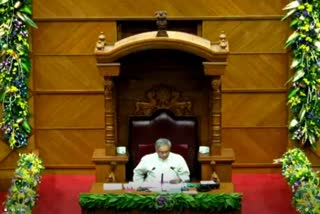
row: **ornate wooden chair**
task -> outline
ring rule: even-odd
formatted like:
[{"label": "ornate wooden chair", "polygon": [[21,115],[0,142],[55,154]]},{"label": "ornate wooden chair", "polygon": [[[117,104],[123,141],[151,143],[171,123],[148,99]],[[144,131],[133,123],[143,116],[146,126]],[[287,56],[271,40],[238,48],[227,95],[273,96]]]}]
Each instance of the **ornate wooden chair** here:
[{"label": "ornate wooden chair", "polygon": [[171,151],[182,155],[186,161],[190,170],[191,176],[190,174],[191,180],[199,180],[201,176],[200,171],[200,165],[197,159],[198,140],[197,129],[197,121],[196,117],[188,117],[176,116],[171,112],[167,110],[159,110],[149,117],[131,117],[130,120],[129,147],[130,154],[129,155],[130,159],[127,165],[126,170],[127,180],[132,180],[133,170],[143,156],[147,154],[155,152],[154,143],[159,138],[166,138],[170,140],[172,144]]}]

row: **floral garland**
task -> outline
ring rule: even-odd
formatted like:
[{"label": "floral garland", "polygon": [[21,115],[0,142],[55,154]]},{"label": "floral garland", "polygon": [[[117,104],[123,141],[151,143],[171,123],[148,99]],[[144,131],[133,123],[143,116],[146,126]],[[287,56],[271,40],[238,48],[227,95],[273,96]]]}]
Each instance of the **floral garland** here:
[{"label": "floral garland", "polygon": [[289,37],[286,43],[286,47],[291,49],[293,61],[292,59],[291,69],[295,72],[290,80],[293,82],[288,94],[288,101],[292,114],[292,118],[289,124],[289,131],[293,140],[300,145],[310,145],[315,149],[317,146],[317,141],[320,135],[320,101],[319,103],[320,95],[319,89],[320,85],[320,63],[319,59],[320,55],[320,0],[295,0],[288,4],[284,9],[290,11],[283,17],[283,21],[289,17],[292,18],[290,25],[294,32]]},{"label": "floral garland", "polygon": [[27,145],[27,140],[31,132],[31,128],[28,120],[30,116],[28,105],[28,86],[31,67],[31,63],[29,57],[29,45],[28,41],[29,37],[28,26],[36,27],[36,24],[31,20],[32,11],[31,0],[0,0],[0,54],[1,58],[0,69],[0,103],[2,104],[3,116],[0,125],[1,128],[4,132],[4,138],[8,141],[11,148],[19,148]]},{"label": "floral garland", "polygon": [[27,214],[32,213],[32,209],[35,205],[36,201],[38,197],[37,190],[38,185],[40,184],[41,174],[44,168],[41,161],[37,155],[32,153],[30,154],[19,154],[19,158],[17,167],[15,171],[15,175],[12,181],[12,185],[9,190],[9,195],[8,193],[5,203],[4,201],[5,209],[5,213],[23,213]]},{"label": "floral garland", "polygon": [[144,195],[129,193],[124,194],[80,194],[79,203],[82,208],[87,210],[96,209],[106,209],[127,210],[131,209],[146,210],[160,211],[177,210],[181,211],[182,210],[189,209],[207,211],[220,211],[229,212],[241,210],[241,205],[242,195],[238,193],[224,194],[212,194],[200,193],[193,196],[181,193],[167,194],[152,194]]},{"label": "floral garland", "polygon": [[307,158],[302,150],[296,148],[287,151],[280,159],[275,160],[276,163],[282,163],[282,174],[292,189],[293,194],[292,203],[296,208],[299,213],[308,214],[319,213],[320,209],[320,179],[317,174],[317,173],[312,170],[311,164]]}]

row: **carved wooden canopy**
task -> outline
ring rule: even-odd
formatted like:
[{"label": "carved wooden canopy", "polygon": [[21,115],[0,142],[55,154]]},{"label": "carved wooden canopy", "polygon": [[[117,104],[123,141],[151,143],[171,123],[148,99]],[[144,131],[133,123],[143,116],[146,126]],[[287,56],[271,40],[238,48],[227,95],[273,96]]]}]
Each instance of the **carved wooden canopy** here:
[{"label": "carved wooden canopy", "polygon": [[[224,33],[221,33],[217,42],[212,42],[204,38],[189,33],[173,31],[167,31],[161,27],[160,30],[164,30],[167,35],[157,35],[160,31],[153,31],[134,35],[118,41],[112,45],[107,44],[105,36],[103,33],[99,35],[99,39],[96,44],[95,53],[98,68],[105,81],[105,129],[106,155],[115,155],[115,148],[117,144],[116,128],[117,108],[116,100],[114,97],[114,85],[113,78],[120,75],[121,66],[120,59],[128,55],[141,51],[159,49],[168,49],[186,52],[199,57],[203,59],[203,73],[210,78],[212,87],[211,91],[210,102],[212,105],[210,109],[210,141],[212,154],[220,154],[221,148],[221,93],[220,89],[221,85],[221,76],[224,72],[227,64],[227,58],[229,51],[229,46]],[[177,115],[183,116],[192,115],[192,103],[188,100],[182,97],[180,93],[172,88],[164,87],[150,89],[146,93],[146,99],[136,102],[135,115],[149,115],[160,109],[167,109],[173,112]]]},{"label": "carved wooden canopy", "polygon": [[155,49],[173,49],[178,50],[202,57],[205,61],[212,62],[217,62],[221,63],[226,62],[226,57],[229,51],[228,44],[225,34],[223,33],[220,34],[220,40],[217,42],[213,42],[213,43],[208,40],[198,36],[191,34],[182,32],[174,31],[166,31],[169,37],[157,37],[157,31],[152,31],[150,32],[142,33],[131,36],[121,40],[117,42],[113,45],[107,45],[106,43],[105,36],[102,32],[97,43],[95,52],[97,63],[108,63],[117,61],[120,58],[134,52]]}]

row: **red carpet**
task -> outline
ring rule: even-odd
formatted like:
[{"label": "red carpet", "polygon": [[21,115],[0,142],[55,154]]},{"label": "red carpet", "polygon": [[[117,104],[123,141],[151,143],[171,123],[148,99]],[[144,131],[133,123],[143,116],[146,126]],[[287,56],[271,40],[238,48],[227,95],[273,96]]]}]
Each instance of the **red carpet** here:
[{"label": "red carpet", "polygon": [[[233,182],[235,186],[235,190],[243,193],[242,214],[297,214],[291,206],[291,196],[290,189],[280,174],[235,174],[233,177]],[[42,179],[39,189],[40,198],[34,210],[34,214],[77,214],[82,213],[78,204],[78,195],[82,192],[88,192],[92,183],[94,182],[95,178],[93,175],[45,175]],[[4,201],[6,193],[0,193],[0,208],[3,210],[2,202]]]}]

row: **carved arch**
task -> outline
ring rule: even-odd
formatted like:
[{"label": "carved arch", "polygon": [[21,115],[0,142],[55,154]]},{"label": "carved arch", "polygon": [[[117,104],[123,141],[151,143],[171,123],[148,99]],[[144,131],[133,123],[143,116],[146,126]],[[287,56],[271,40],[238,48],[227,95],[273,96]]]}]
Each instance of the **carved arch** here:
[{"label": "carved arch", "polygon": [[175,31],[167,31],[168,37],[157,37],[157,31],[152,31],[150,32],[142,33],[128,37],[117,42],[113,45],[106,45],[105,37],[103,33],[99,36],[99,39],[96,45],[95,53],[97,58],[97,62],[102,63],[115,62],[120,58],[124,56],[128,55],[134,52],[147,50],[158,49],[172,49],[190,53],[201,57],[207,61],[211,62],[218,61],[220,62],[225,60],[225,55],[229,52],[228,43],[225,38],[225,34],[223,32],[220,36],[220,40],[217,42],[213,42],[213,43],[208,40],[198,36],[187,33]]}]

